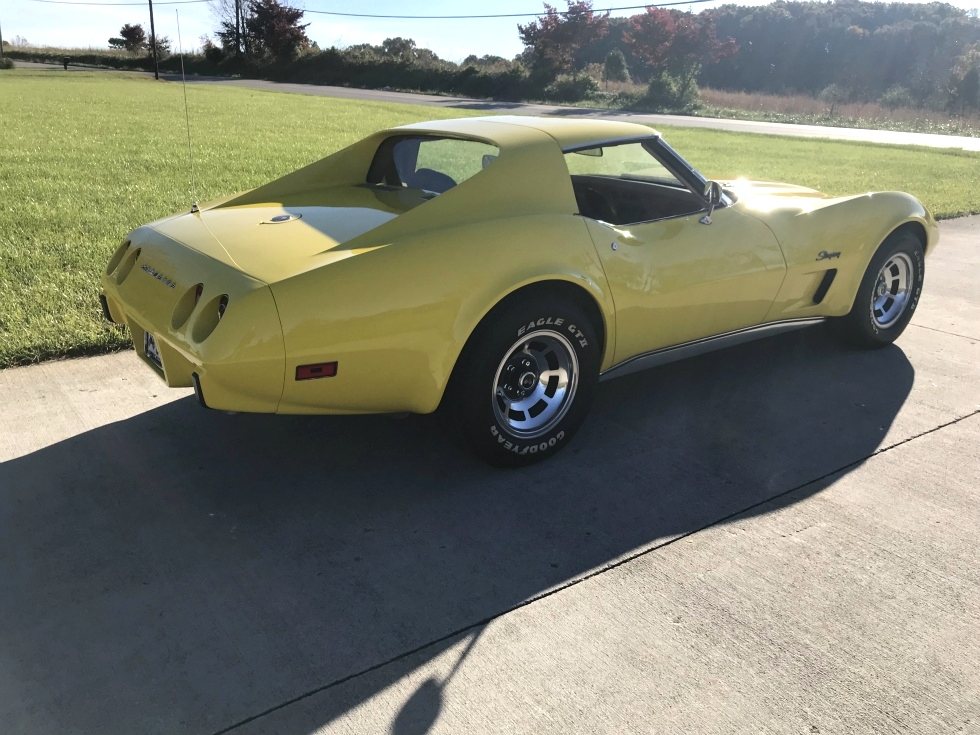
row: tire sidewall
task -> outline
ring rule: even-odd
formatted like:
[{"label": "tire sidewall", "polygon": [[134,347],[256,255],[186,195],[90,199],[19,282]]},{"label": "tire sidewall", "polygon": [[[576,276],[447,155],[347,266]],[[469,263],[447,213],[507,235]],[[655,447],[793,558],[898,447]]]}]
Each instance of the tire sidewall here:
[{"label": "tire sidewall", "polygon": [[[893,343],[904,330],[915,313],[922,291],[925,267],[923,246],[917,237],[910,234],[902,234],[883,243],[872,258],[859,287],[850,316],[851,326],[856,340],[869,346],[882,346]],[[899,253],[907,254],[911,260],[913,268],[911,280],[909,300],[904,311],[896,322],[886,327],[879,326],[873,318],[870,307],[879,272],[889,258]]]},{"label": "tire sidewall", "polygon": [[[513,304],[488,317],[471,339],[454,375],[454,412],[456,426],[465,440],[478,455],[492,464],[506,466],[521,466],[548,458],[566,446],[586,417],[596,389],[601,352],[595,329],[583,312],[572,304],[537,300],[525,304]],[[499,420],[493,408],[493,388],[499,366],[517,341],[552,332],[561,334],[574,351],[579,366],[575,392],[563,416],[542,435],[531,438],[517,435]]]}]

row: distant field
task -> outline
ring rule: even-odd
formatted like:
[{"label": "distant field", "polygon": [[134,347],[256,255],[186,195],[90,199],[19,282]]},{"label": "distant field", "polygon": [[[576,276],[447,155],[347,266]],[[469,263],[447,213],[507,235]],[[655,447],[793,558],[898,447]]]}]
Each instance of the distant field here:
[{"label": "distant field", "polygon": [[980,114],[954,116],[947,113],[918,108],[902,107],[891,109],[875,103],[845,103],[836,105],[831,117],[829,103],[802,95],[780,95],[724,91],[706,88],[701,90],[701,98],[704,108],[697,113],[701,116],[756,120],[787,123],[904,131],[980,137]]},{"label": "distant field", "polygon": [[[3,119],[0,136],[0,368],[54,357],[108,351],[128,344],[128,334],[103,322],[98,304],[98,273],[121,238],[133,227],[187,207],[191,199],[181,86],[123,74],[15,70],[0,72]],[[438,116],[472,116],[476,113],[209,86],[192,85],[187,88],[194,145],[196,196],[200,201],[254,186],[312,161],[379,129]],[[872,146],[678,128],[666,131],[672,143],[706,173],[720,178],[751,177],[791,181],[842,194],[879,189],[907,190],[919,196],[939,217],[980,211],[980,155],[949,151]]]}]

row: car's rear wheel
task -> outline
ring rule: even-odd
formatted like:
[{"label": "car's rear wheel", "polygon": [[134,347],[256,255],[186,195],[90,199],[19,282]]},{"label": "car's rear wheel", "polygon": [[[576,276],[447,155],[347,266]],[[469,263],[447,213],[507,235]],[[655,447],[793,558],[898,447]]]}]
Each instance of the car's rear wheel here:
[{"label": "car's rear wheel", "polygon": [[585,418],[596,389],[601,352],[596,329],[584,312],[573,304],[537,296],[524,303],[513,299],[488,316],[470,339],[454,372],[447,396],[449,414],[460,435],[476,454],[492,464],[503,466],[523,466],[547,458],[566,446]]},{"label": "car's rear wheel", "polygon": [[876,348],[892,344],[908,325],[918,304],[924,277],[924,251],[921,241],[913,234],[905,232],[890,236],[879,248],[871,260],[859,286],[852,309],[846,316],[833,320],[832,325],[837,333],[846,343],[859,348]]}]

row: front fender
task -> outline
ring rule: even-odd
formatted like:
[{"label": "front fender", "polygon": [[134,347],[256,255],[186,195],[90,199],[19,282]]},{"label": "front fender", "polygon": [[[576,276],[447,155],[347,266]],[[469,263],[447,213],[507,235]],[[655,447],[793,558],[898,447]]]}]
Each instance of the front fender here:
[{"label": "front fender", "polygon": [[[860,282],[874,253],[889,235],[901,226],[914,222],[924,232],[926,253],[932,253],[938,241],[938,226],[929,212],[914,196],[900,192],[881,192],[841,199],[813,200],[813,206],[757,214],[773,231],[781,245],[787,265],[787,275],[765,321],[814,316],[842,316],[850,311]],[[813,304],[813,294],[828,269],[837,269],[836,275],[821,304]]]}]

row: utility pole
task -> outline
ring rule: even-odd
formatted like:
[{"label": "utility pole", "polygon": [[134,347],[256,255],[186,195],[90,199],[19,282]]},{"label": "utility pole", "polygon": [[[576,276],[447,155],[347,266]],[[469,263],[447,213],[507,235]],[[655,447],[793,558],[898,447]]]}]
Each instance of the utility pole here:
[{"label": "utility pole", "polygon": [[240,0],[235,0],[235,34],[236,52],[239,56],[241,53],[241,38],[240,25],[241,17]]},{"label": "utility pole", "polygon": [[159,67],[157,55],[157,47],[155,35],[155,28],[153,11],[152,0],[148,0],[149,6],[151,30],[151,44],[154,63],[154,69],[155,79],[159,80]]}]

